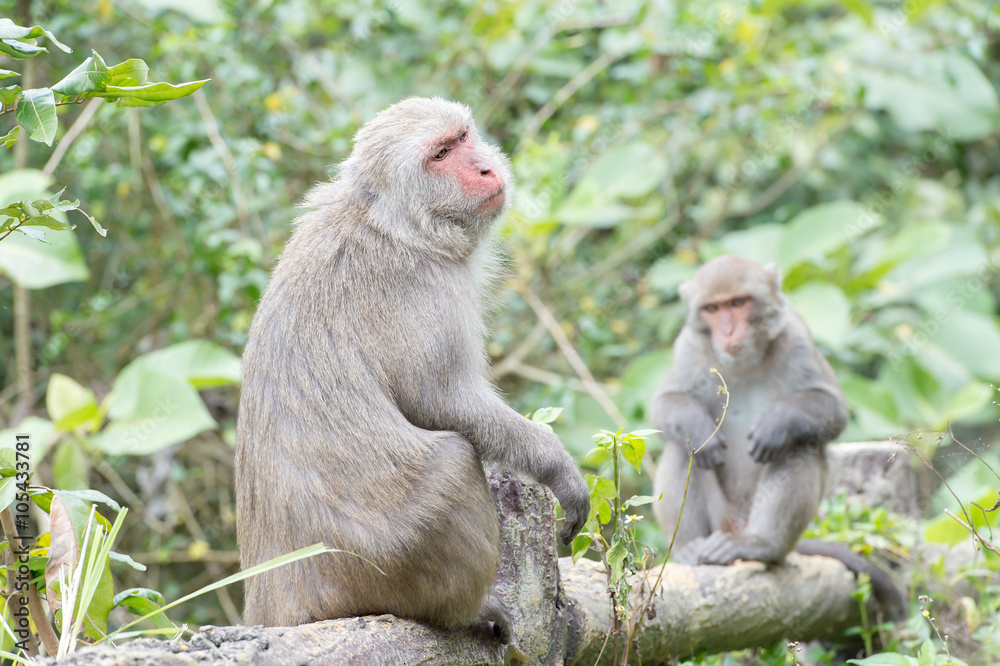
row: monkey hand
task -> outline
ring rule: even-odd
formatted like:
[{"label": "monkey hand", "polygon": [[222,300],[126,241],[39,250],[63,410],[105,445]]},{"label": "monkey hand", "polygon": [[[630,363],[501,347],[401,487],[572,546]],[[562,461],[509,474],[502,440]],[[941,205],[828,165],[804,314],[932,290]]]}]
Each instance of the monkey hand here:
[{"label": "monkey hand", "polygon": [[761,464],[765,464],[775,461],[787,450],[792,439],[791,434],[792,419],[794,415],[790,413],[791,409],[788,405],[778,402],[762,416],[750,430],[747,436],[750,441],[749,453],[754,461]]},{"label": "monkey hand", "polygon": [[584,526],[590,510],[590,490],[575,464],[569,461],[573,468],[560,474],[550,483],[546,483],[555,495],[561,506],[565,522],[560,530],[559,536],[564,544],[570,544]]},{"label": "monkey hand", "polygon": [[706,442],[703,438],[699,444],[691,443],[695,448],[696,453],[694,457],[695,462],[701,469],[713,469],[723,464],[727,446],[720,433],[716,433],[713,437]]}]

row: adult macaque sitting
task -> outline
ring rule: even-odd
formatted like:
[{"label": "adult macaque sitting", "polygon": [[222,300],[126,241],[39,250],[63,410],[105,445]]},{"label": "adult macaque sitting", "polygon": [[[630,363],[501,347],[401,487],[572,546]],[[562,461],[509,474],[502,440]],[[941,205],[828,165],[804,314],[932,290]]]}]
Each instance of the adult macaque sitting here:
[{"label": "adult macaque sitting", "polygon": [[[780,563],[796,547],[803,532],[814,517],[824,493],[827,466],[824,447],[844,429],[849,414],[830,365],[817,350],[802,317],[788,305],[781,290],[778,269],[734,256],[722,256],[708,262],[678,291],[688,310],[686,322],[674,345],[674,363],[652,399],[651,420],[662,433],[664,448],[653,487],[664,498],[654,505],[655,516],[668,538],[676,532],[674,551],[679,562],[691,564],[728,564],[738,559]],[[840,558],[851,570],[869,572],[880,598],[896,593],[890,605],[902,600],[887,574],[843,546],[811,541],[798,550]],[[678,523],[690,452],[697,449],[683,512]],[[729,403],[723,418],[725,399],[719,377],[710,371],[715,367],[728,385]]]}]

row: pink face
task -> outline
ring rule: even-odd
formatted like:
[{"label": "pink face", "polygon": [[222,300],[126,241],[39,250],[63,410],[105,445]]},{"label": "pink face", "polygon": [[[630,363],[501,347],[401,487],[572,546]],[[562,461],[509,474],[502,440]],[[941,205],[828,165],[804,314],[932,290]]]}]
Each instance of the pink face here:
[{"label": "pink face", "polygon": [[478,147],[467,127],[456,127],[454,130],[426,143],[427,169],[434,173],[455,177],[460,181],[462,193],[483,212],[493,212],[502,208],[505,198],[505,186],[504,177],[493,162]]},{"label": "pink face", "polygon": [[740,295],[736,296],[721,296],[699,307],[702,320],[711,328],[713,344],[716,350],[735,355],[739,353],[747,342],[751,330],[750,317],[753,311],[753,300],[750,296]]}]

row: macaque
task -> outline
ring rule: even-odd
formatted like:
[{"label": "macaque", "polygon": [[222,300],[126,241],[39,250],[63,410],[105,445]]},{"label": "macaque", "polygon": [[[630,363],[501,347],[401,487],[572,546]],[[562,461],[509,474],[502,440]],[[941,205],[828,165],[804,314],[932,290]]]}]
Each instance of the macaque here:
[{"label": "macaque", "polygon": [[[831,367],[818,351],[802,318],[788,305],[782,293],[778,269],[733,256],[722,256],[708,262],[678,291],[688,310],[685,324],[674,345],[674,363],[653,397],[650,420],[660,431],[665,448],[658,465],[653,489],[664,497],[653,506],[659,524],[669,538],[676,531],[674,551],[681,563],[725,565],[739,559],[779,564],[793,548],[816,513],[824,493],[827,468],[824,447],[844,429],[849,415]],[[808,553],[835,556],[857,572],[859,567],[895,590],[885,573],[834,544],[809,542]],[[680,511],[690,452],[696,451],[686,503]],[[716,368],[728,385],[729,403],[723,418],[725,399],[719,377],[710,371]]]},{"label": "macaque", "polygon": [[490,224],[508,210],[513,184],[508,158],[480,136],[467,106],[440,99],[409,98],[382,111],[356,133],[352,154],[341,164],[335,180],[315,187],[274,271],[249,330],[239,411],[235,481],[242,568],[318,542],[352,553],[324,554],[247,579],[244,622],[283,627],[330,618],[388,613],[450,630],[489,621],[500,641],[511,640],[510,618],[493,592],[498,556],[498,518],[483,469],[484,461],[530,475],[553,490],[565,517],[559,536],[568,544],[583,526],[589,510],[589,487],[557,437],[510,408],[489,383],[481,290],[495,276]]}]

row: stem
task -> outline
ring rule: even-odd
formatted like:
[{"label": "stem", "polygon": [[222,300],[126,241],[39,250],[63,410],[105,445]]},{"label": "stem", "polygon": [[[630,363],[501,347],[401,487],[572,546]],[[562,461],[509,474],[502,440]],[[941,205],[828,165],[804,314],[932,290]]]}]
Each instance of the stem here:
[{"label": "stem", "polygon": [[[21,595],[15,592],[13,583],[19,565],[14,556],[15,540],[19,540],[16,527],[10,507],[6,507],[0,513],[0,523],[8,545],[5,555],[7,568],[7,600],[11,607],[14,615],[27,613],[30,618],[30,600],[27,609],[21,602]],[[38,655],[38,648],[36,638],[30,631],[25,641],[27,646],[26,655]],[[47,622],[43,614],[41,620],[35,620],[38,627],[42,621]],[[29,588],[34,586],[29,583]]]},{"label": "stem", "polygon": [[[620,477],[620,434],[616,434],[613,441],[613,448],[612,457],[615,492],[613,522],[613,542],[615,537],[620,537],[622,531]],[[612,646],[613,664],[617,665],[619,661],[618,649],[618,641],[621,631],[621,620],[617,608],[624,603],[619,597],[619,589],[617,584],[612,586],[611,593],[613,605],[612,611],[614,640]]]},{"label": "stem", "polygon": [[709,437],[696,449],[690,452],[687,472],[684,487],[681,506],[665,558],[660,568],[655,581],[637,616],[634,627],[628,638],[631,642],[637,634],[648,611],[654,595],[661,582],[665,569],[674,545],[680,522],[685,507],[693,464],[694,455],[704,447],[719,431],[727,413],[730,399],[728,387],[722,374],[712,367],[711,373],[718,376],[722,385],[725,398],[722,412],[715,428]]}]

